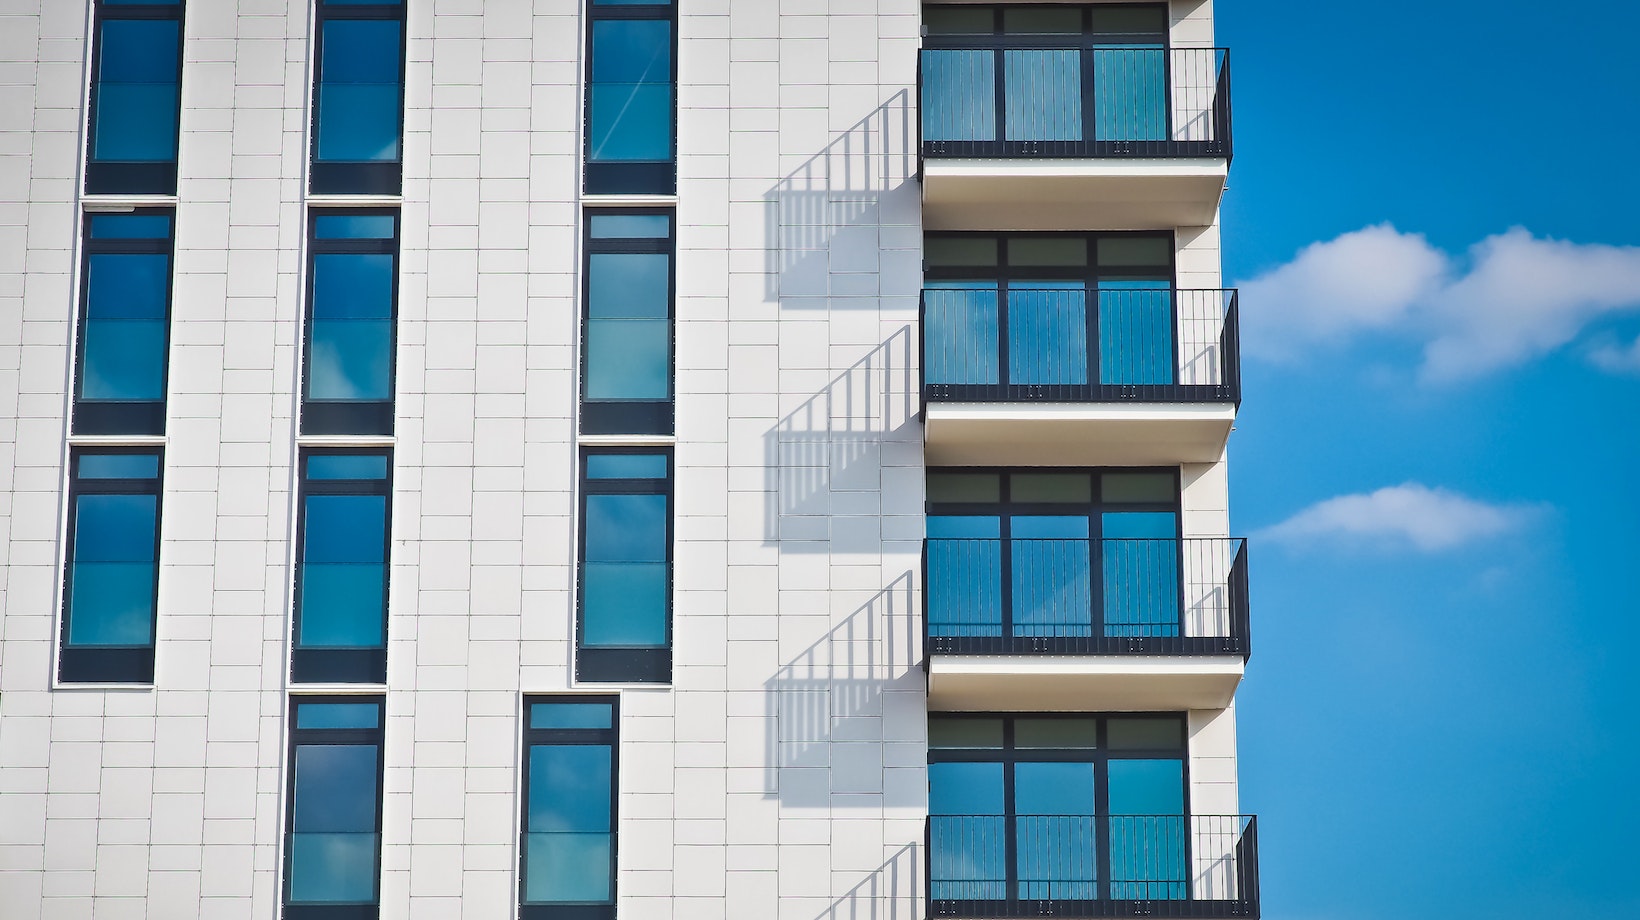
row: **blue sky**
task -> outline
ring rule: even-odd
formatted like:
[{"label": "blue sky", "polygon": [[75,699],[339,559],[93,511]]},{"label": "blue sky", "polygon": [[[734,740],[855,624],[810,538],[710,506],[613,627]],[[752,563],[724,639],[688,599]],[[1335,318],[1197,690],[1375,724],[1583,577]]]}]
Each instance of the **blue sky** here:
[{"label": "blue sky", "polygon": [[1623,852],[1640,821],[1640,737],[1633,720],[1640,697],[1640,592],[1636,592],[1640,438],[1640,300],[1639,59],[1640,3],[1600,0],[1557,9],[1506,0],[1378,0],[1372,3],[1219,0],[1219,41],[1232,49],[1237,154],[1224,207],[1226,281],[1243,286],[1246,393],[1230,454],[1235,529],[1253,535],[1254,654],[1240,700],[1243,809],[1260,814],[1265,918],[1279,920],[1640,917],[1640,895]]}]

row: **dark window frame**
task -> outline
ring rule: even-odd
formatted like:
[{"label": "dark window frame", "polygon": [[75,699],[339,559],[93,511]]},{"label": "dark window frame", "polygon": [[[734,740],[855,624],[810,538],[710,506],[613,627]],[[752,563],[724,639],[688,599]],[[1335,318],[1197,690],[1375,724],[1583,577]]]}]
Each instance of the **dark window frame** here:
[{"label": "dark window frame", "polygon": [[[992,467],[927,467],[925,477],[938,474],[994,474],[1000,476],[998,502],[941,502],[925,499],[925,517],[996,517],[998,521],[998,543],[1002,549],[1000,574],[1001,584],[1010,585],[1013,578],[1012,519],[1017,516],[1087,516],[1089,553],[1101,553],[1104,539],[1103,513],[1172,513],[1175,527],[1173,562],[1177,573],[1186,571],[1185,540],[1183,536],[1182,475],[1179,467]],[[1016,502],[1011,499],[1012,474],[1089,475],[1091,488],[1089,502]],[[1171,502],[1107,502],[1100,495],[1103,475],[1128,473],[1166,475],[1172,477]],[[1105,590],[1104,569],[1089,562],[1089,589],[1095,599],[1102,597]],[[1005,635],[1013,628],[1013,604],[1011,592],[1003,591],[1001,626]],[[1179,577],[1176,598],[1181,617],[1186,609],[1185,579]],[[1104,605],[1096,600],[1093,612],[1099,615],[1091,625],[1103,627]],[[924,575],[928,572],[928,538],[924,539]]]},{"label": "dark window frame", "polygon": [[[163,447],[120,446],[116,447],[71,447],[69,461],[68,512],[64,538],[62,578],[62,599],[59,634],[58,679],[60,683],[129,684],[150,685],[154,683],[159,611],[158,600],[162,542],[165,457]],[[155,499],[155,525],[153,537],[155,571],[151,597],[152,611],[149,644],[141,646],[78,646],[70,644],[76,537],[78,522],[77,498],[84,494],[124,494],[153,495]],[[159,473],[152,479],[81,479],[79,472],[81,460],[88,455],[142,455],[155,457]]]},{"label": "dark window frame", "polygon": [[[391,605],[391,567],[393,496],[393,452],[391,448],[304,447],[300,449],[298,459],[298,496],[296,522],[291,637],[291,679],[293,683],[339,684],[343,683],[386,684],[389,616]],[[305,531],[308,497],[315,494],[383,496],[385,500],[382,541],[383,553],[381,627],[382,645],[375,647],[304,647],[300,642],[303,614],[303,579],[306,551]],[[314,456],[380,456],[386,459],[386,476],[381,479],[335,479],[313,480],[308,477],[308,463]]]},{"label": "dark window frame", "polygon": [[[581,393],[580,429],[583,434],[617,434],[672,435],[675,430],[677,331],[677,229],[676,208],[589,208],[584,212],[582,306],[580,326],[581,356],[579,374]],[[593,292],[591,269],[593,255],[608,253],[664,254],[668,256],[667,318],[668,328],[667,376],[669,397],[665,401],[611,400],[590,400],[586,397],[591,361],[588,337],[591,329]],[[669,223],[668,237],[595,239],[591,235],[592,219],[599,216],[666,216]]]},{"label": "dark window frame", "polygon": [[[667,445],[650,446],[584,447],[578,459],[579,500],[578,505],[575,628],[575,680],[585,683],[671,684],[672,679],[672,654],[674,639],[675,588],[676,470],[673,447]],[[665,551],[666,580],[665,603],[665,643],[659,646],[623,647],[589,647],[584,645],[586,606],[587,497],[591,494],[660,494],[666,496]],[[589,457],[600,455],[656,455],[666,457],[667,472],[664,479],[590,479],[587,474]]]},{"label": "dark window frame", "polygon": [[[969,4],[936,3],[928,4],[923,8],[954,9],[987,9],[993,14],[992,31],[987,33],[933,33],[929,47],[958,47],[969,46],[992,47],[998,39],[1007,39],[1012,46],[1027,47],[1034,42],[1052,47],[1062,45],[1071,40],[1091,40],[1111,34],[1138,34],[1095,32],[1092,27],[1093,11],[1145,10],[1161,12],[1164,26],[1161,32],[1143,34],[1159,36],[1165,49],[1171,46],[1172,17],[1170,3],[1162,2],[1092,3],[1051,3],[1017,4],[1007,3]],[[1078,33],[1028,33],[1006,31],[1004,14],[1009,11],[1032,10],[1062,11],[1067,8],[1079,10],[1082,30]]]},{"label": "dark window frame", "polygon": [[[289,739],[286,752],[285,806],[280,895],[282,920],[378,920],[380,913],[383,836],[386,714],[384,697],[380,695],[300,695],[291,696],[288,708]],[[374,880],[375,904],[355,904],[292,903],[290,898],[296,792],[296,751],[300,744],[365,744],[375,745],[377,751],[376,846]],[[379,713],[375,729],[297,728],[298,708],[310,704],[356,704],[373,703]]]},{"label": "dark window frame", "polygon": [[[323,195],[342,194],[396,196],[401,194],[404,158],[406,86],[407,82],[408,0],[392,3],[330,3],[325,0],[316,0],[312,49],[312,77],[310,89],[310,121],[309,180],[311,193]],[[399,24],[398,156],[392,161],[320,161],[318,153],[321,123],[320,87],[323,81],[324,43],[324,26],[330,20],[397,20]]]},{"label": "dark window frame", "polygon": [[[1025,279],[1042,280],[1085,281],[1089,291],[1096,291],[1100,280],[1163,274],[1177,290],[1177,235],[1175,230],[1140,231],[931,231],[924,234],[925,241],[940,239],[995,239],[999,241],[998,260],[995,266],[933,266],[924,258],[925,281],[996,281],[1004,288],[1009,281]],[[1012,264],[1008,257],[1008,242],[1015,240],[1060,240],[1081,239],[1086,241],[1089,257],[1085,266],[1033,266]],[[1097,246],[1101,239],[1164,239],[1167,243],[1168,260],[1165,264],[1116,266],[1102,271],[1098,263]]]},{"label": "dark window frame", "polygon": [[[302,435],[393,435],[395,420],[398,329],[402,258],[402,212],[396,207],[326,208],[310,208],[307,224],[308,239],[303,324],[303,363],[301,373],[301,411],[300,430]],[[313,347],[316,256],[339,254],[390,254],[392,261],[390,335],[388,350],[388,397],[384,400],[315,400],[309,394]],[[318,218],[333,216],[392,216],[394,230],[391,240],[358,238],[346,239],[318,239],[316,232]]]},{"label": "dark window frame", "polygon": [[[87,109],[85,159],[86,164],[85,191],[87,195],[175,195],[177,190],[177,166],[181,140],[182,82],[185,42],[185,0],[176,0],[172,3],[114,4],[96,0],[93,13],[91,58],[89,64],[89,93]],[[111,20],[151,20],[176,19],[178,32],[176,75],[176,108],[178,124],[172,159],[168,161],[98,161],[94,155],[100,98],[104,22]]]},{"label": "dark window frame", "polygon": [[[677,167],[679,154],[678,79],[679,25],[678,0],[666,3],[631,3],[605,4],[590,0],[586,6],[587,19],[583,89],[583,191],[590,195],[633,194],[674,195],[677,191]],[[670,24],[671,48],[670,56],[672,97],[670,158],[666,161],[594,161],[592,157],[592,96],[593,36],[597,22],[609,20],[664,20]]]},{"label": "dark window frame", "polygon": [[[620,748],[619,739],[620,711],[618,695],[546,695],[528,694],[523,697],[522,725],[523,729],[520,795],[519,887],[519,920],[614,920],[618,894],[619,804]],[[608,904],[545,902],[530,903],[526,900],[530,794],[530,752],[532,747],[547,745],[604,745],[610,749],[610,900]],[[538,729],[530,726],[532,704],[585,703],[608,704],[611,708],[611,727],[606,729]]]},{"label": "dark window frame", "polygon": [[[1175,711],[1141,712],[990,712],[930,712],[930,723],[1002,719],[1003,747],[995,748],[928,747],[928,764],[945,763],[996,763],[1002,766],[1003,817],[1006,823],[1018,818],[1016,798],[1015,768],[1020,762],[1041,763],[1058,762],[1093,763],[1095,780],[1094,817],[1108,819],[1096,822],[1096,884],[1101,896],[1097,900],[1110,902],[1112,848],[1109,827],[1109,763],[1113,760],[1149,760],[1178,758],[1181,765],[1181,791],[1184,820],[1194,816],[1191,794],[1189,714]],[[1016,747],[1015,724],[1020,719],[1052,721],[1096,719],[1096,738],[1094,747],[1080,748]],[[1126,748],[1114,752],[1108,744],[1108,728],[1112,721],[1160,720],[1175,719],[1180,725],[1180,746],[1176,748]],[[1010,832],[1005,860],[1007,898],[1003,901],[935,900],[929,890],[930,912],[958,916],[983,916],[968,911],[936,910],[933,905],[1053,903],[1019,898],[1015,845]],[[1183,866],[1191,866],[1190,834],[1184,834]],[[1195,899],[1191,897],[1163,903],[1182,903]],[[932,860],[932,838],[927,842]],[[1005,912],[997,915],[1016,916]]]},{"label": "dark window frame", "polygon": [[[75,435],[161,435],[165,434],[169,377],[169,357],[175,289],[176,211],[170,207],[152,207],[119,212],[89,212],[82,215],[80,269],[76,323],[75,366],[73,385],[72,431]],[[93,256],[104,254],[154,254],[167,256],[164,357],[161,370],[161,398],[157,400],[87,400],[82,395],[86,365],[87,328],[90,317],[90,269]],[[167,238],[114,238],[92,239],[92,226],[95,219],[106,216],[167,217],[170,228]]]}]

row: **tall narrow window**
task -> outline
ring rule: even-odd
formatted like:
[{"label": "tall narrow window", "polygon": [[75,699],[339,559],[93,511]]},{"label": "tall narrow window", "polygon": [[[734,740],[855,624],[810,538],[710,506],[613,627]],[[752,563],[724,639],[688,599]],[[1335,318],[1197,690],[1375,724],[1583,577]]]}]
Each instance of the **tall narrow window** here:
[{"label": "tall narrow window", "polygon": [[544,697],[526,699],[525,753],[521,890],[521,920],[603,920],[614,917],[616,733],[617,701],[615,697]]},{"label": "tall narrow window", "polygon": [[320,194],[398,194],[401,190],[404,51],[404,5],[402,0],[318,0],[311,191]]},{"label": "tall narrow window", "polygon": [[673,216],[671,211],[595,211],[587,215],[587,269],[586,274],[581,431],[590,434],[672,434],[674,429],[672,394],[673,368]]},{"label": "tall narrow window", "polygon": [[70,458],[69,507],[59,677],[64,682],[115,683],[151,683],[154,678],[154,641],[156,626],[162,452],[157,448],[75,449]]},{"label": "tall narrow window", "polygon": [[391,435],[394,421],[393,381],[397,290],[398,212],[394,210],[324,210],[316,211],[311,218],[310,266],[306,332],[306,359],[301,429],[303,434]]},{"label": "tall narrow window", "polygon": [[181,71],[182,3],[178,0],[100,0],[96,3],[92,60],[86,191],[91,194],[175,194]]},{"label": "tall narrow window", "polygon": [[671,455],[669,450],[632,448],[589,450],[582,457],[582,530],[576,674],[582,681],[669,682],[671,671]]},{"label": "tall narrow window", "polygon": [[87,215],[85,221],[73,431],[77,434],[156,435],[164,433],[172,276],[173,212],[167,209],[142,209],[128,213]]},{"label": "tall narrow window", "polygon": [[385,683],[386,653],[390,478],[390,453],[386,450],[311,450],[302,452],[292,677],[297,682],[354,683]]},{"label": "tall narrow window", "polygon": [[591,194],[670,194],[676,192],[675,93],[676,9],[670,0],[591,0],[587,104],[586,191]]},{"label": "tall narrow window", "polygon": [[293,700],[287,815],[287,832],[283,917],[287,920],[370,920],[379,916],[380,835],[382,821],[383,703],[380,697],[312,697]]}]

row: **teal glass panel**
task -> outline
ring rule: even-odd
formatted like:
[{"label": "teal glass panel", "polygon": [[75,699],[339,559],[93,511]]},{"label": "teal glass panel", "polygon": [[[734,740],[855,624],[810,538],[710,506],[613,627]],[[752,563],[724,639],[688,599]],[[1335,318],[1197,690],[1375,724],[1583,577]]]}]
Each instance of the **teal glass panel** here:
[{"label": "teal glass panel", "polygon": [[164,399],[170,284],[170,256],[163,254],[128,254],[94,253],[87,258],[84,351],[79,383],[81,399],[95,400],[155,401]]},{"label": "teal glass panel", "polygon": [[1183,770],[1182,760],[1136,760],[1111,759],[1108,768],[1111,897],[1122,899],[1181,899],[1189,897],[1186,858],[1186,819],[1184,815]]},{"label": "teal glass panel", "polygon": [[314,454],[307,457],[306,478],[313,480],[382,480],[388,476],[388,456],[377,454],[351,455],[346,454]]},{"label": "teal glass panel", "polygon": [[372,903],[376,897],[377,812],[379,796],[377,781],[378,748],[375,744],[302,744],[295,747],[289,897],[292,903]]},{"label": "teal glass panel", "polygon": [[313,257],[313,300],[307,388],[307,398],[323,400],[384,400],[392,397],[392,370],[394,258],[391,254],[318,254]]},{"label": "teal glass panel", "polygon": [[1103,559],[1105,635],[1113,636],[1152,637],[1174,637],[1179,636],[1182,604],[1179,579],[1179,544],[1176,538],[1176,516],[1170,512],[1144,513],[1104,513],[1102,520],[1104,539],[1101,544]]},{"label": "teal glass panel", "polygon": [[171,217],[159,214],[97,214],[89,216],[90,239],[144,239],[167,240],[171,237]]},{"label": "teal glass panel", "polygon": [[1084,516],[1016,516],[1011,519],[1013,634],[1017,636],[1042,637],[1088,636],[1092,634],[1091,568],[1088,517]]},{"label": "teal glass panel", "polygon": [[393,162],[400,158],[401,88],[402,78],[401,22],[389,19],[333,19],[323,22],[322,53],[318,77],[317,95],[316,160],[323,162]]},{"label": "teal glass panel", "polygon": [[672,24],[665,20],[610,20],[593,21],[589,97],[589,159],[598,162],[654,162],[671,160],[673,143]]},{"label": "teal glass panel", "polygon": [[385,643],[385,538],[387,497],[378,495],[320,495],[306,496],[302,554],[299,570],[301,601],[297,640],[301,647],[352,647],[379,648]]},{"label": "teal glass panel", "polygon": [[923,141],[989,141],[998,139],[995,88],[995,53],[989,50],[951,49],[928,49],[921,56],[922,91],[921,96],[921,125]]},{"label": "teal glass panel", "polygon": [[1097,897],[1095,802],[1095,773],[1093,763],[1058,762],[1054,763],[1018,763],[1015,767],[1015,822],[1016,870],[1019,898],[1035,900],[1090,900]]},{"label": "teal glass panel", "polygon": [[1036,281],[1012,284],[1008,293],[1008,341],[1009,383],[1029,385],[1082,385],[1088,382],[1087,294],[1080,283],[1060,283]]},{"label": "teal glass panel", "polygon": [[530,704],[529,728],[534,729],[609,729],[613,727],[613,706],[608,703],[553,702]]},{"label": "teal glass panel", "polygon": [[1109,385],[1162,385],[1175,383],[1173,295],[1166,280],[1144,281],[1122,281],[1106,280],[1101,282],[1099,293],[1099,318],[1100,382]]},{"label": "teal glass panel", "polygon": [[671,347],[671,324],[669,320],[614,319],[589,319],[587,325],[587,377],[584,398],[593,401],[610,400],[664,401],[671,397],[670,351]]},{"label": "teal glass panel", "polygon": [[167,162],[176,158],[178,123],[178,76],[180,23],[174,19],[111,19],[102,21],[98,64],[95,121],[92,126],[92,160],[122,162]]},{"label": "teal glass panel", "polygon": [[1000,900],[1006,897],[1007,879],[1006,844],[1007,820],[1004,816],[1004,794],[1002,765],[998,763],[930,763],[928,768],[930,813],[929,824],[929,874],[930,896],[935,899]]},{"label": "teal glass panel", "polygon": [[667,569],[665,563],[601,562],[587,561],[583,566],[583,623],[581,641],[585,647],[663,647],[667,645],[666,627]]},{"label": "teal glass panel", "polygon": [[370,729],[380,727],[380,705],[376,703],[299,703],[296,708],[296,729]]},{"label": "teal glass panel", "polygon": [[1083,138],[1081,51],[1070,49],[1010,49],[1004,51],[1004,69],[1005,139],[1012,141],[1077,141]]},{"label": "teal glass panel", "polygon": [[924,291],[924,378],[930,384],[996,385],[999,381],[999,296],[995,284],[973,283],[976,289],[952,289],[950,284],[930,282],[930,289]]},{"label": "teal glass panel", "polygon": [[611,748],[603,745],[532,745],[529,749],[529,798],[525,832],[525,903],[608,903],[612,896],[611,826],[613,765]]},{"label": "teal glass panel", "polygon": [[1000,636],[1002,632],[1002,542],[1000,538],[1000,518],[993,515],[964,516],[932,515],[926,519],[928,572],[926,586],[929,635],[934,636]]},{"label": "teal glass panel", "polygon": [[314,219],[314,239],[364,239],[391,240],[395,238],[395,217],[388,214],[321,214]]},{"label": "teal glass panel", "polygon": [[588,236],[593,239],[668,239],[671,235],[671,218],[663,214],[594,214],[588,218]]},{"label": "teal glass panel", "polygon": [[155,551],[158,499],[156,495],[124,494],[90,494],[76,496],[73,556],[69,567],[67,642],[75,646],[147,646],[153,642],[154,597],[157,575]]},{"label": "teal glass panel", "polygon": [[1158,141],[1167,139],[1167,121],[1166,52],[1163,48],[1140,46],[1103,47],[1092,49],[1095,139],[1109,141]]},{"label": "teal glass panel", "polygon": [[644,454],[601,453],[588,455],[586,459],[587,479],[665,479],[668,475],[668,458],[663,454]]},{"label": "teal glass panel", "polygon": [[144,453],[111,453],[107,454],[83,454],[78,459],[76,474],[79,479],[153,479],[159,476],[160,459],[156,454]]}]

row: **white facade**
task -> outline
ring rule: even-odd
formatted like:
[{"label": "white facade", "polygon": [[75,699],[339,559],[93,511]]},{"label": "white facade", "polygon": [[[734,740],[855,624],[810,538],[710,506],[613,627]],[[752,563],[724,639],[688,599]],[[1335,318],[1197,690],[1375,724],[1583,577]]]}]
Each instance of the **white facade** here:
[{"label": "white facade", "polygon": [[[91,3],[25,0],[0,11],[0,585],[0,918],[257,918],[281,916],[291,695],[324,691],[386,695],[380,916],[418,920],[518,917],[522,701],[525,694],[619,693],[618,910],[619,918],[917,918],[926,916],[927,702],[921,597],[925,462],[918,319],[923,229],[917,112],[920,5],[916,0],[678,0],[676,198],[582,196],[583,0],[407,0],[403,197],[309,196],[312,0],[189,0],[186,11],[177,195],[172,199],[82,195]],[[672,682],[664,685],[579,684],[573,679],[579,448],[605,443],[675,444]],[[298,448],[331,443],[393,447],[388,676],[384,686],[292,685],[289,674]],[[155,679],[150,687],[57,681],[70,444],[163,444],[164,466]],[[393,437],[297,436],[308,211],[351,201],[402,208]],[[583,216],[596,206],[676,206],[676,438],[578,435]],[[176,238],[165,435],[127,438],[69,434],[83,212],[136,203],[175,206]],[[1188,712],[1191,812],[1237,814],[1234,706]],[[1216,461],[1182,463],[1182,537],[1230,534],[1223,445]],[[1219,227],[1176,227],[1178,288],[1219,286]],[[1211,47],[1211,0],[1173,0],[1173,44]],[[1086,699],[1040,709],[1120,709]]]}]

